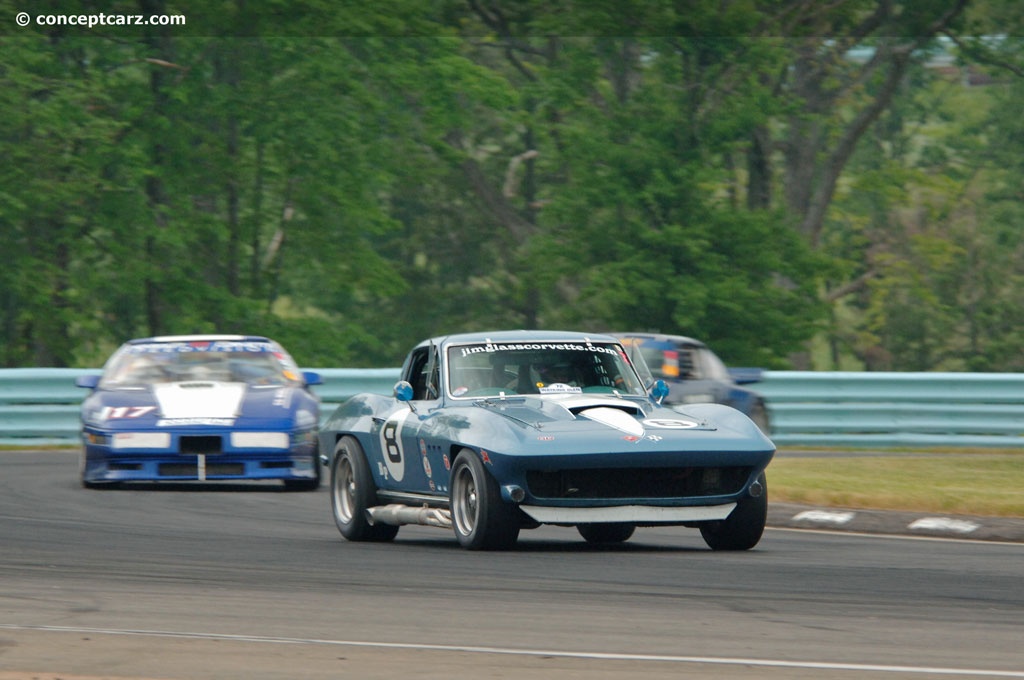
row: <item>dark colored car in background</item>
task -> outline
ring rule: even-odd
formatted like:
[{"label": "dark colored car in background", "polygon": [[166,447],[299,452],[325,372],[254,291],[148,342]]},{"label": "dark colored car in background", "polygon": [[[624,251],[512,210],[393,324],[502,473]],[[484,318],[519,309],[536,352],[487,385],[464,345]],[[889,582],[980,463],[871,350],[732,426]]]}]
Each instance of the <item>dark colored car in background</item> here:
[{"label": "dark colored car in background", "polygon": [[669,406],[699,403],[716,403],[728,405],[744,413],[767,435],[771,434],[770,415],[764,398],[756,391],[746,386],[760,381],[762,372],[755,368],[729,369],[705,343],[687,336],[647,333],[611,333],[626,346],[638,345],[654,377],[664,379],[669,386],[670,392],[664,403]]}]

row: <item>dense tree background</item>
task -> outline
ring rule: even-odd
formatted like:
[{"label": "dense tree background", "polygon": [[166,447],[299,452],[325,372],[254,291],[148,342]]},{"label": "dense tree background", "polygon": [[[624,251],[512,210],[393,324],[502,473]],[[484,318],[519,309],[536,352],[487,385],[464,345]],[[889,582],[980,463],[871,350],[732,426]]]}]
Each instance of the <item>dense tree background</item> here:
[{"label": "dense tree background", "polygon": [[[0,33],[0,292],[0,366],[97,366],[123,339],[156,333],[241,332],[273,335],[305,366],[397,366],[410,344],[435,333],[508,327],[656,331],[700,336],[731,363],[775,368],[1020,371],[1024,364],[1024,64],[1023,13],[1013,0],[839,0],[823,3],[794,0],[594,0],[583,4],[534,0],[391,0],[380,3],[305,2],[281,4],[79,0],[29,13],[185,15],[187,26],[14,26]],[[25,9],[0,0],[6,19]]]}]

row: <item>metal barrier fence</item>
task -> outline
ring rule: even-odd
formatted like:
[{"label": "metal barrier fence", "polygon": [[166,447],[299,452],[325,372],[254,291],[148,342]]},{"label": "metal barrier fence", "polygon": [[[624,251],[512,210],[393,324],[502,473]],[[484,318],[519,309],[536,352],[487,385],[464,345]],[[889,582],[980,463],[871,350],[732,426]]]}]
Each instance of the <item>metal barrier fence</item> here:
[{"label": "metal barrier fence", "polygon": [[[778,446],[812,446],[874,448],[910,447],[973,448],[981,447],[1024,448],[1024,374],[819,372],[765,371],[762,382],[754,386],[766,397],[772,422],[772,437]],[[100,373],[98,369],[0,369],[0,445],[27,446],[70,445],[78,442],[79,405],[86,391],[73,385],[77,376]],[[325,383],[313,389],[322,399],[322,413],[327,416],[338,403],[359,392],[390,393],[400,371],[395,369],[309,369],[320,373]]]},{"label": "metal barrier fence", "polygon": [[785,372],[765,371],[763,382],[756,386],[767,401],[772,418],[773,438],[778,445],[827,446],[874,448],[909,447],[946,447],[965,448],[988,447],[1013,448],[1024,447],[1024,374],[963,373],[833,372]]},{"label": "metal barrier fence", "polygon": [[[25,368],[27,369],[0,369],[0,445],[31,446],[77,444],[79,438],[80,404],[88,392],[75,386],[75,379],[80,376],[100,374],[100,369],[75,369]],[[354,394],[362,392],[375,392],[390,394],[399,375],[400,369],[307,369],[318,372],[325,382],[312,389],[321,399],[322,416],[329,414],[335,406]]]}]

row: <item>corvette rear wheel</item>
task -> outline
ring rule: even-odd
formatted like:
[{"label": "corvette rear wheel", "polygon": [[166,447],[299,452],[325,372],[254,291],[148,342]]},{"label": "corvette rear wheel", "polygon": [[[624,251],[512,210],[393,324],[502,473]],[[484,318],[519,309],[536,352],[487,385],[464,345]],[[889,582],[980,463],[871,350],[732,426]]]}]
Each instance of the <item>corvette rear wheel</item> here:
[{"label": "corvette rear wheel", "polygon": [[635,525],[628,523],[589,523],[577,525],[577,530],[587,543],[622,543],[629,539],[633,534],[635,530]]},{"label": "corvette rear wheel", "polygon": [[514,506],[502,500],[497,482],[486,470],[476,453],[464,448],[456,458],[451,472],[450,503],[453,529],[460,546],[472,550],[499,550],[512,548],[517,540],[520,528]]},{"label": "corvette rear wheel", "polygon": [[765,476],[762,472],[757,481],[763,490],[760,496],[743,499],[725,520],[706,523],[699,526],[702,536],[709,547],[714,550],[726,550],[735,551],[752,549],[759,541],[765,528],[767,516],[767,488]]},{"label": "corvette rear wheel", "polygon": [[364,453],[358,441],[354,437],[344,436],[336,445],[331,468],[331,502],[335,522],[342,536],[351,541],[390,541],[397,535],[399,527],[391,525],[371,524],[367,509],[377,505],[376,488]]}]

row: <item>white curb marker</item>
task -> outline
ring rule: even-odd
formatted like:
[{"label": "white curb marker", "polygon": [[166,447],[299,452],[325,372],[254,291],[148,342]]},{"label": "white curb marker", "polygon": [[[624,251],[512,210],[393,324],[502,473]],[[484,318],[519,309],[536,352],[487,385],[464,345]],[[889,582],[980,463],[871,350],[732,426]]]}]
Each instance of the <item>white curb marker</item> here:
[{"label": "white curb marker", "polygon": [[807,521],[840,526],[848,524],[855,518],[855,513],[851,512],[835,512],[819,510],[802,511],[793,517],[793,521]]},{"label": "white curb marker", "polygon": [[970,521],[939,517],[931,517],[916,520],[908,525],[908,529],[917,530],[948,531],[963,534],[971,533],[982,526]]}]

